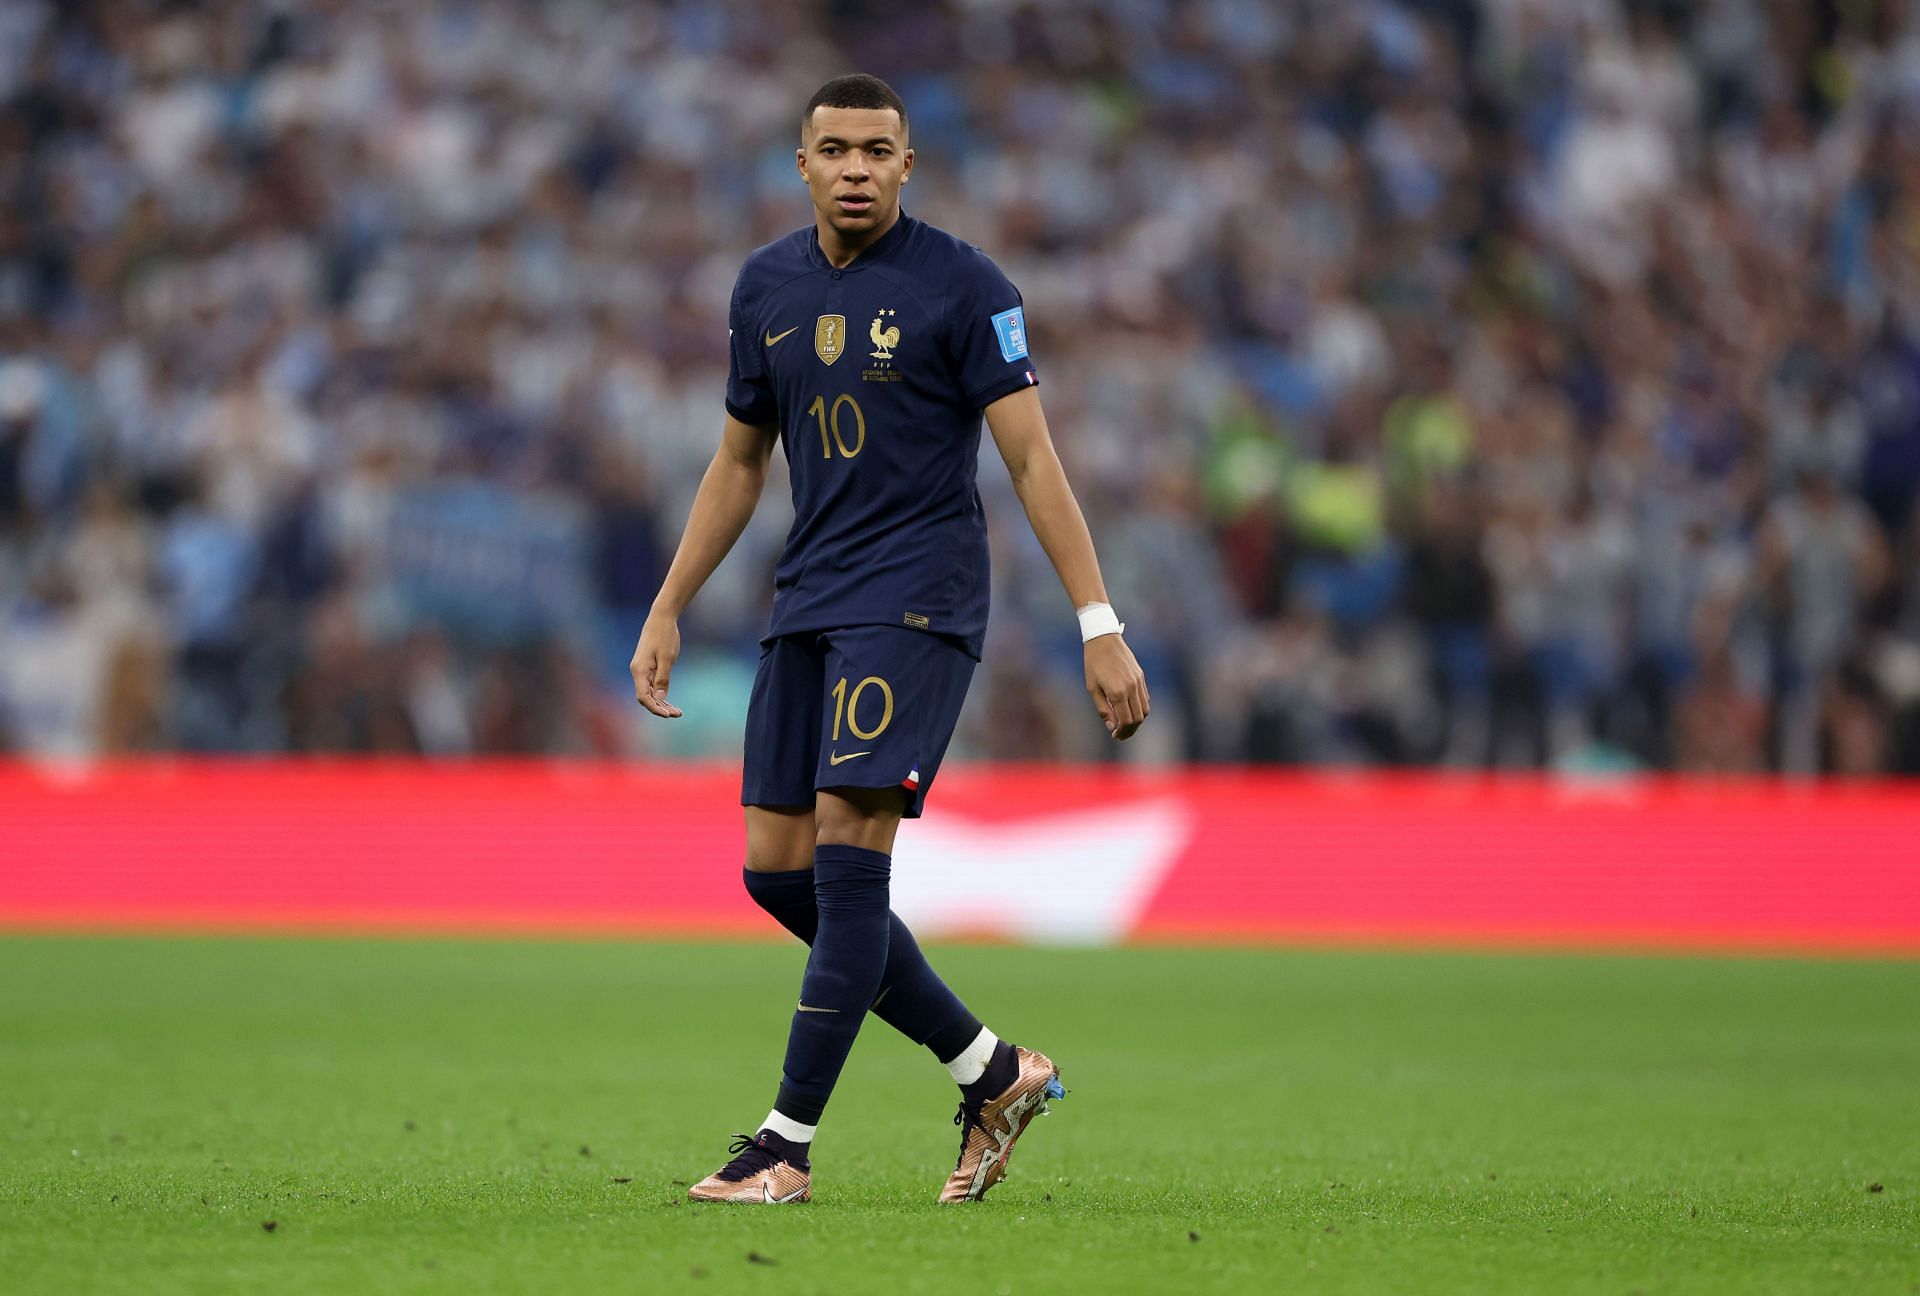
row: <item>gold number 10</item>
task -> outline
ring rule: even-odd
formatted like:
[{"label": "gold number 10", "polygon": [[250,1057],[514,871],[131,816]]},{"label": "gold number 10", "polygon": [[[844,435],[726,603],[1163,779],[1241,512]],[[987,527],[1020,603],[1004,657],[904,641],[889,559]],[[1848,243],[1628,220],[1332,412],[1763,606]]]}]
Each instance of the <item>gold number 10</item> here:
[{"label": "gold number 10", "polygon": [[[843,394],[836,397],[829,408],[823,396],[817,396],[807,411],[818,419],[823,448],[823,457],[832,458],[835,445],[843,457],[850,459],[856,456],[863,447],[866,434],[863,412],[853,397]],[[841,429],[841,413],[843,404],[852,408],[856,435],[853,445],[849,448]]]},{"label": "gold number 10", "polygon": [[[888,728],[894,712],[894,698],[886,681],[876,676],[864,677],[854,688],[851,697],[847,697],[847,681],[844,676],[839,679],[833,689],[836,705],[833,733],[834,740],[838,741],[843,713],[848,727],[854,737],[861,740],[871,740]],[[870,730],[863,730],[858,722],[857,715],[860,696],[871,685],[879,687],[883,700],[883,711],[878,725]]]}]

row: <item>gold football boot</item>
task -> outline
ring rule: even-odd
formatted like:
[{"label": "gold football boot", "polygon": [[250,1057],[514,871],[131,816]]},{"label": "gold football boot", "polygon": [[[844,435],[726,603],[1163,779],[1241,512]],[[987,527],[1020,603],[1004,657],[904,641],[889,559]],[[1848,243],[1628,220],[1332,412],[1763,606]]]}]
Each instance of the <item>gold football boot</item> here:
[{"label": "gold football boot", "polygon": [[976,1111],[963,1102],[954,1122],[962,1127],[962,1141],[958,1161],[939,1197],[941,1204],[980,1200],[991,1187],[1003,1181],[1014,1144],[1034,1117],[1048,1112],[1047,1099],[1065,1097],[1056,1065],[1042,1053],[1015,1046],[1018,1070],[1014,1081],[999,1094],[981,1103]]},{"label": "gold football boot", "polygon": [[810,1165],[786,1160],[761,1139],[739,1133],[728,1149],[735,1155],[728,1165],[689,1188],[688,1196],[691,1201],[757,1204],[776,1204],[810,1201]]}]

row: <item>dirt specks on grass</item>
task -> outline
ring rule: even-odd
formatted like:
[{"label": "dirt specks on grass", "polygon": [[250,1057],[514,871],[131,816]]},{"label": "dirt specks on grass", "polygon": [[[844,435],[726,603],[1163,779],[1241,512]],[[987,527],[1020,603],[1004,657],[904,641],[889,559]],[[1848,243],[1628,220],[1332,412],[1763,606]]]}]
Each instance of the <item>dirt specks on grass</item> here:
[{"label": "dirt specks on grass", "polygon": [[1867,1192],[1875,1194],[1884,1192],[1884,1184],[1877,1181],[1868,1185]]},{"label": "dirt specks on grass", "polygon": [[627,1184],[632,1182],[632,1177],[624,1176],[615,1176],[611,1178],[611,1182],[617,1184]]},{"label": "dirt specks on grass", "polygon": [[262,1222],[261,1226],[265,1232],[272,1233],[276,1231],[279,1226],[279,1222],[274,1219],[269,1219]]},{"label": "dirt specks on grass", "polygon": [[1188,1230],[1187,1237],[1190,1243],[1198,1243],[1201,1239],[1200,1234],[1196,1231]]},{"label": "dirt specks on grass", "polygon": [[747,1261],[751,1264],[770,1266],[777,1265],[779,1261],[758,1252],[749,1250],[746,1254]]}]

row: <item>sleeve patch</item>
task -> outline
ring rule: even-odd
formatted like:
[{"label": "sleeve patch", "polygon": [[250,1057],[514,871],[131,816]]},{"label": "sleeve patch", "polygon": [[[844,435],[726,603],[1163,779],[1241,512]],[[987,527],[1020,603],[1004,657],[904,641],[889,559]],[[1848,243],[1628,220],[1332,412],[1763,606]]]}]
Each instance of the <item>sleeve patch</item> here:
[{"label": "sleeve patch", "polygon": [[1028,348],[1022,307],[1015,307],[994,315],[991,319],[1003,359],[1009,362],[1028,357]]}]

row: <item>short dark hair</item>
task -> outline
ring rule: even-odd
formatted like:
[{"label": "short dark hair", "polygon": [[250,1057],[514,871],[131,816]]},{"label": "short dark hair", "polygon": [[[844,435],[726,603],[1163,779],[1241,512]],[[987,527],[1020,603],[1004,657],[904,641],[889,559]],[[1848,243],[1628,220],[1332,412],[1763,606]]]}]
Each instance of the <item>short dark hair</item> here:
[{"label": "short dark hair", "polygon": [[860,73],[840,76],[827,81],[810,98],[803,113],[803,127],[810,124],[815,109],[822,106],[838,108],[871,109],[891,109],[897,113],[904,129],[907,122],[907,110],[903,100],[884,80],[868,74]]}]

